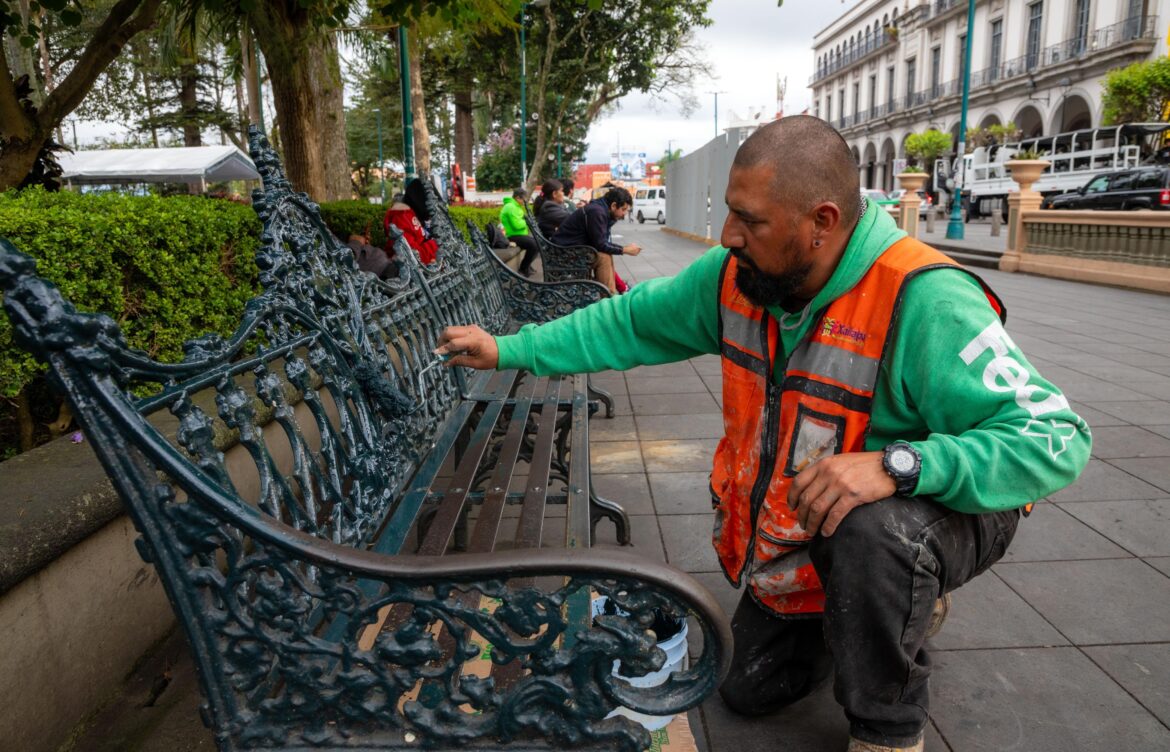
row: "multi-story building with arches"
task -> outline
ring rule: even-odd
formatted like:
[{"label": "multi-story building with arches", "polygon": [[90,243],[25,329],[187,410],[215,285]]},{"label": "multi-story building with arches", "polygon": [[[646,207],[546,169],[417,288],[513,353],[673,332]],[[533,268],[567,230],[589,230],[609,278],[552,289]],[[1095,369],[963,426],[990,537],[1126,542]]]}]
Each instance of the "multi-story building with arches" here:
[{"label": "multi-story building with arches", "polygon": [[[967,0],[861,0],[814,37],[815,71],[811,80],[814,114],[832,123],[848,141],[860,166],[862,186],[892,189],[895,160],[906,158],[904,143],[908,135],[933,127],[951,134],[956,147],[959,136],[964,47],[967,35]],[[968,128],[1013,122],[1027,137],[1101,126],[1103,78],[1110,69],[1168,54],[1170,30],[1170,0],[977,0],[972,43]]]}]

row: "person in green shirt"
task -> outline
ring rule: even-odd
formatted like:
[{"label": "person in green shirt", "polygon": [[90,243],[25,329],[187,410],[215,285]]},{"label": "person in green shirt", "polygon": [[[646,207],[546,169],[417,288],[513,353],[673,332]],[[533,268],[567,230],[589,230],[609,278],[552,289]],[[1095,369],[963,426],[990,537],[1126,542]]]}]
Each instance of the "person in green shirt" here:
[{"label": "person in green shirt", "polygon": [[539,247],[536,240],[530,234],[525,215],[527,204],[527,192],[522,188],[517,188],[510,197],[505,197],[500,213],[500,223],[508,239],[525,252],[518,271],[525,276],[530,276],[532,272],[532,264],[539,255]]},{"label": "person in green shirt", "polygon": [[[791,513],[796,550],[774,561],[811,564],[823,587],[823,613],[785,613],[768,606],[760,588],[749,585],[732,620],[736,652],[720,694],[733,710],[750,715],[771,712],[809,693],[830,671],[850,725],[850,752],[920,750],[929,707],[927,633],[932,621],[931,604],[984,571],[1005,554],[1025,506],[1074,482],[1086,464],[1092,447],[1089,429],[1057,388],[1038,373],[1009,336],[980,281],[954,264],[906,275],[894,291],[897,300],[868,401],[855,397],[869,421],[856,446],[844,448],[835,436],[793,468],[778,461],[760,513],[753,510],[745,568],[751,582],[761,517]],[[759,129],[737,151],[725,197],[729,211],[719,243],[674,278],[650,279],[625,296],[609,298],[550,323],[526,326],[513,336],[492,337],[476,327],[450,327],[442,333],[436,352],[454,355],[447,365],[527,369],[539,375],[591,372],[673,362],[709,353],[723,356],[726,444],[745,419],[739,375],[745,355],[729,345],[728,303],[739,296],[761,311],[775,344],[768,379],[757,391],[782,394],[779,405],[798,387],[788,368],[815,341],[826,352],[829,307],[852,302],[889,258],[912,245],[883,209],[860,200],[857,168],[841,135],[818,118],[784,118]],[[715,543],[720,546],[727,492],[711,488],[717,512]],[[766,455],[770,441],[765,430],[747,455]],[[761,468],[747,466],[742,474],[751,482]],[[781,435],[794,418],[780,414]],[[730,288],[724,274],[737,269]],[[845,338],[864,336],[846,327]]]}]

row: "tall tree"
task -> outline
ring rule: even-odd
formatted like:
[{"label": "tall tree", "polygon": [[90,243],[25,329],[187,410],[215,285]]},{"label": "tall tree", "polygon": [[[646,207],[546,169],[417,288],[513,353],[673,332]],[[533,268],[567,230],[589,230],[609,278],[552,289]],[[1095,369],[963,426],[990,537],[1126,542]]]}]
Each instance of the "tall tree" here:
[{"label": "tall tree", "polygon": [[[66,74],[37,106],[30,107],[19,95],[19,78],[10,65],[7,52],[10,45],[5,45],[5,54],[0,54],[0,191],[20,185],[36,164],[38,157],[64,119],[81,103],[103,71],[115,60],[129,40],[155,23],[161,0],[118,0],[98,24]],[[42,29],[40,24],[27,22],[20,13],[20,3],[9,0],[0,0],[0,26],[7,37],[15,38],[21,46],[30,49],[38,44]],[[79,26],[83,19],[77,10],[62,0],[48,0],[40,4],[51,12],[45,18],[69,26]]]}]

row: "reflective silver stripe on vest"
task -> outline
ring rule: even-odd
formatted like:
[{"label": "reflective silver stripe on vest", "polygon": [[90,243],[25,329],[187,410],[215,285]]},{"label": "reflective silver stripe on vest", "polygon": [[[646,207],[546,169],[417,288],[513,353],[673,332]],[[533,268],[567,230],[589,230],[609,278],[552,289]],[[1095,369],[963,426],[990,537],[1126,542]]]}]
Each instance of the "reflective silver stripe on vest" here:
[{"label": "reflective silver stripe on vest", "polygon": [[720,311],[722,323],[722,334],[724,341],[732,343],[740,349],[762,359],[766,356],[760,352],[761,338],[761,322],[750,318],[721,304]]},{"label": "reflective silver stripe on vest", "polygon": [[786,371],[796,370],[826,377],[845,385],[858,392],[872,392],[876,383],[880,365],[880,360],[850,352],[845,349],[806,340],[793,354],[788,361]]}]

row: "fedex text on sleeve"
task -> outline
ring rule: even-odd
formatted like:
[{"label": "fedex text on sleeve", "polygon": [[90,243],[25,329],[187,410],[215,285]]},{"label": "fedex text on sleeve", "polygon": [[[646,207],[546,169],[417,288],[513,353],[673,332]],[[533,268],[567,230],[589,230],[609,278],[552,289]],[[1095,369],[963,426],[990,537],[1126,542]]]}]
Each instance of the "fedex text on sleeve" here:
[{"label": "fedex text on sleeve", "polygon": [[[1030,374],[1024,366],[1008,353],[1017,346],[997,319],[964,347],[959,356],[969,366],[985,351],[990,349],[994,356],[983,370],[983,383],[990,390],[996,392],[1014,392],[1015,401],[1022,408],[1028,411],[1033,418],[1066,409],[1070,406],[1062,394],[1047,393],[1040,387],[1028,383]],[[1039,400],[1033,398],[1038,391],[1044,398]]]}]

